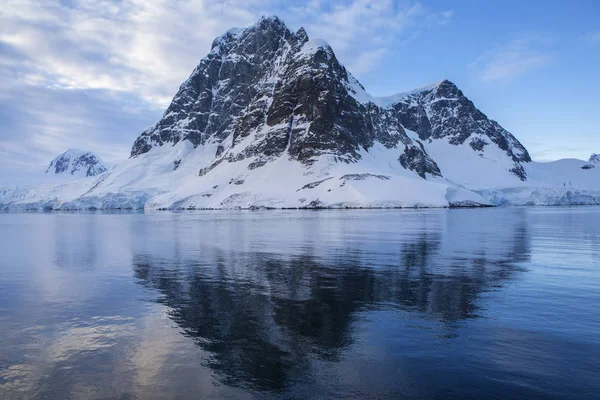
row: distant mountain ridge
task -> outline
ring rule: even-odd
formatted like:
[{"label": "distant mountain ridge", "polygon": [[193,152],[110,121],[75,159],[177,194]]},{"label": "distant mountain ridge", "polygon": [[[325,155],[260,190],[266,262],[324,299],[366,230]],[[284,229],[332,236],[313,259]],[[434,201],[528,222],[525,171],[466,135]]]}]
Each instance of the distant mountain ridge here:
[{"label": "distant mountain ridge", "polygon": [[92,152],[78,149],[69,149],[55,158],[50,163],[45,172],[48,175],[62,176],[69,175],[77,177],[93,177],[101,174],[107,171],[107,167],[99,157]]}]

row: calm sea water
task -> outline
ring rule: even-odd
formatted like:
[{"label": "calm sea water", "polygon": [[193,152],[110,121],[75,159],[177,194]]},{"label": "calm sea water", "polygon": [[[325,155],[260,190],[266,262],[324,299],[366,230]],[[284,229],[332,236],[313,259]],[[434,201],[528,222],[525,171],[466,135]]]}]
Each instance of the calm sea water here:
[{"label": "calm sea water", "polygon": [[5,399],[299,398],[518,399],[596,399],[600,397],[600,207],[450,210],[206,212],[131,214],[74,213],[0,214],[0,398]]}]

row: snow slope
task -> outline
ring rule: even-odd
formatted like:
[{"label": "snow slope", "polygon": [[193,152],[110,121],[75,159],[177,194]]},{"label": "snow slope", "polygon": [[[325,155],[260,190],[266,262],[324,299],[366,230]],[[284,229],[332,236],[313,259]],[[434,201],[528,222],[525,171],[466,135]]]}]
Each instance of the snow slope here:
[{"label": "snow slope", "polygon": [[[277,207],[446,207],[452,205],[487,204],[486,200],[476,193],[452,186],[443,180],[425,180],[404,169],[393,159],[393,155],[381,145],[363,153],[363,161],[353,164],[338,163],[332,158],[323,158],[309,168],[285,155],[261,168],[249,170],[250,159],[241,162],[224,164],[222,169],[215,169],[203,176],[198,176],[198,171],[212,161],[216,146],[204,146],[194,149],[190,142],[184,141],[172,146],[159,147],[139,157],[129,159],[96,179],[91,185],[83,181],[57,186],[45,186],[30,190],[26,193],[7,193],[0,197],[3,208],[16,210],[73,209],[133,209],[230,208]],[[176,166],[173,160],[181,160]]]},{"label": "snow slope", "polygon": [[558,161],[541,163],[535,162],[529,163],[526,167],[528,180],[515,185],[507,184],[490,189],[477,190],[477,192],[486,198],[494,205],[600,205],[600,169],[596,168],[590,169],[581,168],[588,163],[582,160],[572,159],[563,159]]},{"label": "snow slope", "polygon": [[[46,185],[25,189],[7,188],[0,190],[0,207],[13,210],[78,209],[179,209],[278,207],[446,207],[452,205],[490,204],[497,205],[543,205],[600,204],[600,169],[583,170],[584,161],[570,159],[547,163],[529,163],[526,168],[529,179],[525,182],[509,174],[497,176],[488,164],[496,164],[499,160],[472,155],[467,149],[438,142],[425,145],[427,151],[436,156],[442,170],[447,170],[447,177],[423,178],[397,164],[397,152],[379,145],[361,153],[361,161],[349,164],[337,162],[332,158],[324,157],[308,168],[285,154],[261,168],[249,170],[252,159],[234,163],[223,162],[223,168],[216,168],[199,177],[198,171],[213,162],[216,144],[194,148],[188,140],[172,146],[158,147],[140,157],[132,158],[114,167],[111,171],[91,180],[87,179],[59,185]],[[451,160],[462,160],[456,164]]]}]

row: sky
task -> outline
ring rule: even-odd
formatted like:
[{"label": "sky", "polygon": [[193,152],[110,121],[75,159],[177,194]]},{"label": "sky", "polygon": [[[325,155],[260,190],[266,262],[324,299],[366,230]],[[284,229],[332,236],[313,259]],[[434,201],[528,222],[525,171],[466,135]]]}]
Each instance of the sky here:
[{"label": "sky", "polygon": [[600,0],[552,1],[502,1],[466,0],[449,2],[440,0],[403,1],[383,0],[222,0],[3,0],[0,12],[0,184],[21,183],[44,171],[50,160],[70,147],[94,151],[107,163],[114,164],[127,158],[135,137],[158,121],[178,88],[209,50],[213,39],[232,27],[250,26],[263,15],[277,15],[294,31],[303,26],[311,38],[327,40],[343,63],[374,96],[384,96],[420,87],[446,78],[452,81],[489,117],[496,120],[523,143],[537,162],[566,158],[588,159],[592,152],[600,153],[600,96]]}]

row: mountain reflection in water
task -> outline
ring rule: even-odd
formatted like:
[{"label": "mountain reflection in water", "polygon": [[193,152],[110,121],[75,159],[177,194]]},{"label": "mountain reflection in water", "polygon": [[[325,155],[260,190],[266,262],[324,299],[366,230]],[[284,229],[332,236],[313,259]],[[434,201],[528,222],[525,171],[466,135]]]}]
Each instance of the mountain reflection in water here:
[{"label": "mountain reflection in water", "polygon": [[[517,264],[528,260],[527,225],[520,209],[503,215],[502,225],[493,220],[497,215],[476,210],[471,214],[460,212],[414,213],[382,225],[381,217],[371,222],[366,213],[349,222],[343,214],[335,216],[312,213],[301,219],[292,218],[281,224],[282,232],[276,222],[270,223],[268,213],[227,222],[208,221],[208,226],[192,226],[188,231],[182,227],[163,245],[139,251],[133,258],[133,270],[140,283],[160,291],[158,302],[167,306],[169,317],[210,356],[205,362],[228,385],[248,386],[256,390],[280,390],[294,382],[311,379],[311,362],[313,358],[336,363],[354,340],[353,323],[374,311],[390,311],[414,313],[443,327],[439,334],[451,341],[457,334],[455,328],[463,320],[480,317],[479,296],[484,292],[496,290],[522,270]],[[189,253],[195,241],[200,251]],[[415,328],[423,328],[423,323],[416,322]]]},{"label": "mountain reflection in water", "polygon": [[600,392],[600,310],[595,305],[600,303],[600,207],[572,208],[512,208],[457,210],[250,211],[119,213],[0,213],[0,399],[42,399],[355,398],[460,399],[466,398],[595,400]]}]

